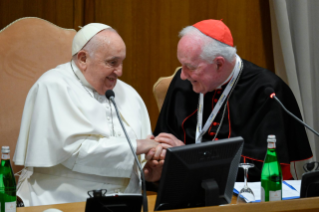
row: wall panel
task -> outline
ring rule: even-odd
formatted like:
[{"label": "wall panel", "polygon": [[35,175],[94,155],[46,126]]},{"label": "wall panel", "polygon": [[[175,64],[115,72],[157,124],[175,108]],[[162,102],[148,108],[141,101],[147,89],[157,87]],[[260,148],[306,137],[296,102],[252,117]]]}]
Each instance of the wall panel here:
[{"label": "wall panel", "polygon": [[74,28],[74,23],[83,25],[83,20],[77,16],[82,15],[81,10],[85,7],[80,3],[84,0],[0,0],[0,30],[6,26],[16,20],[20,18],[27,17],[38,17],[53,23],[63,28]]}]

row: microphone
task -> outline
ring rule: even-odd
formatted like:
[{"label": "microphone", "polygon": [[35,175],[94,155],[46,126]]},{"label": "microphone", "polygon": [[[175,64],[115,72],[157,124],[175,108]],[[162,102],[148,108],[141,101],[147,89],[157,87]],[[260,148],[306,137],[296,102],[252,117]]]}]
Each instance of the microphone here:
[{"label": "microphone", "polygon": [[114,99],[115,98],[115,94],[114,94],[113,90],[107,90],[105,93],[106,98],[110,100],[110,98]]},{"label": "microphone", "polygon": [[135,161],[136,162],[141,173],[141,175],[143,186],[143,211],[146,212],[148,211],[148,205],[146,193],[146,186],[144,173],[138,159],[136,154],[131,143],[130,138],[129,138],[122,121],[119,114],[117,106],[114,100],[115,96],[113,90],[107,90],[105,94],[106,98],[110,100],[113,104],[114,105],[117,116],[123,130],[130,147],[133,155],[134,155]]},{"label": "microphone", "polygon": [[265,94],[270,96],[270,98],[272,98],[276,100],[281,106],[285,111],[286,112],[290,115],[295,119],[306,127],[319,137],[319,133],[317,132],[301,120],[285,108],[285,107],[281,102],[276,96],[275,92],[274,92],[273,88],[269,87],[267,87],[264,91]]}]

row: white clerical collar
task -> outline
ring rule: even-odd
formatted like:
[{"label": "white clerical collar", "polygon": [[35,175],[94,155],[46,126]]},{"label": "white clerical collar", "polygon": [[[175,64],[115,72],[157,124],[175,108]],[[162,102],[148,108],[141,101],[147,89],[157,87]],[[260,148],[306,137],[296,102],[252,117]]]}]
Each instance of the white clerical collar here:
[{"label": "white clerical collar", "polygon": [[73,60],[71,61],[72,63],[73,70],[76,75],[80,80],[83,85],[93,90],[94,92],[94,89],[90,83],[89,85],[89,83],[86,79],[82,72],[81,71],[76,65]]}]

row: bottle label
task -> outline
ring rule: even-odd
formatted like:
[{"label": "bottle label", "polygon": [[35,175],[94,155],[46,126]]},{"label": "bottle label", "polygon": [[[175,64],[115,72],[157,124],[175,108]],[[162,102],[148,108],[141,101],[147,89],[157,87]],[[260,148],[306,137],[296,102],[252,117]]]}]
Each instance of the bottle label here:
[{"label": "bottle label", "polygon": [[276,190],[278,191],[269,191],[269,201],[277,201],[283,199],[280,197],[282,197],[281,193],[282,191],[280,190]]},{"label": "bottle label", "polygon": [[265,191],[263,187],[261,187],[261,202],[265,202]]},{"label": "bottle label", "polygon": [[13,202],[5,202],[5,212],[16,212],[16,202],[15,201]]},{"label": "bottle label", "polygon": [[8,154],[2,154],[2,159],[6,160],[9,159],[10,159],[10,155]]}]

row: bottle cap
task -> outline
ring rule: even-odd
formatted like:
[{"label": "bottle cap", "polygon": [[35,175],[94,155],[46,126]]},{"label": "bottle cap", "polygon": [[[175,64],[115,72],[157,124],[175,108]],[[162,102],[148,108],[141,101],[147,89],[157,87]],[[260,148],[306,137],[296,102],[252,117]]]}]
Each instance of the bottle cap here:
[{"label": "bottle cap", "polygon": [[268,135],[267,142],[276,142],[276,136],[274,135]]},{"label": "bottle cap", "polygon": [[2,146],[2,153],[10,153],[10,147],[8,146]]}]

